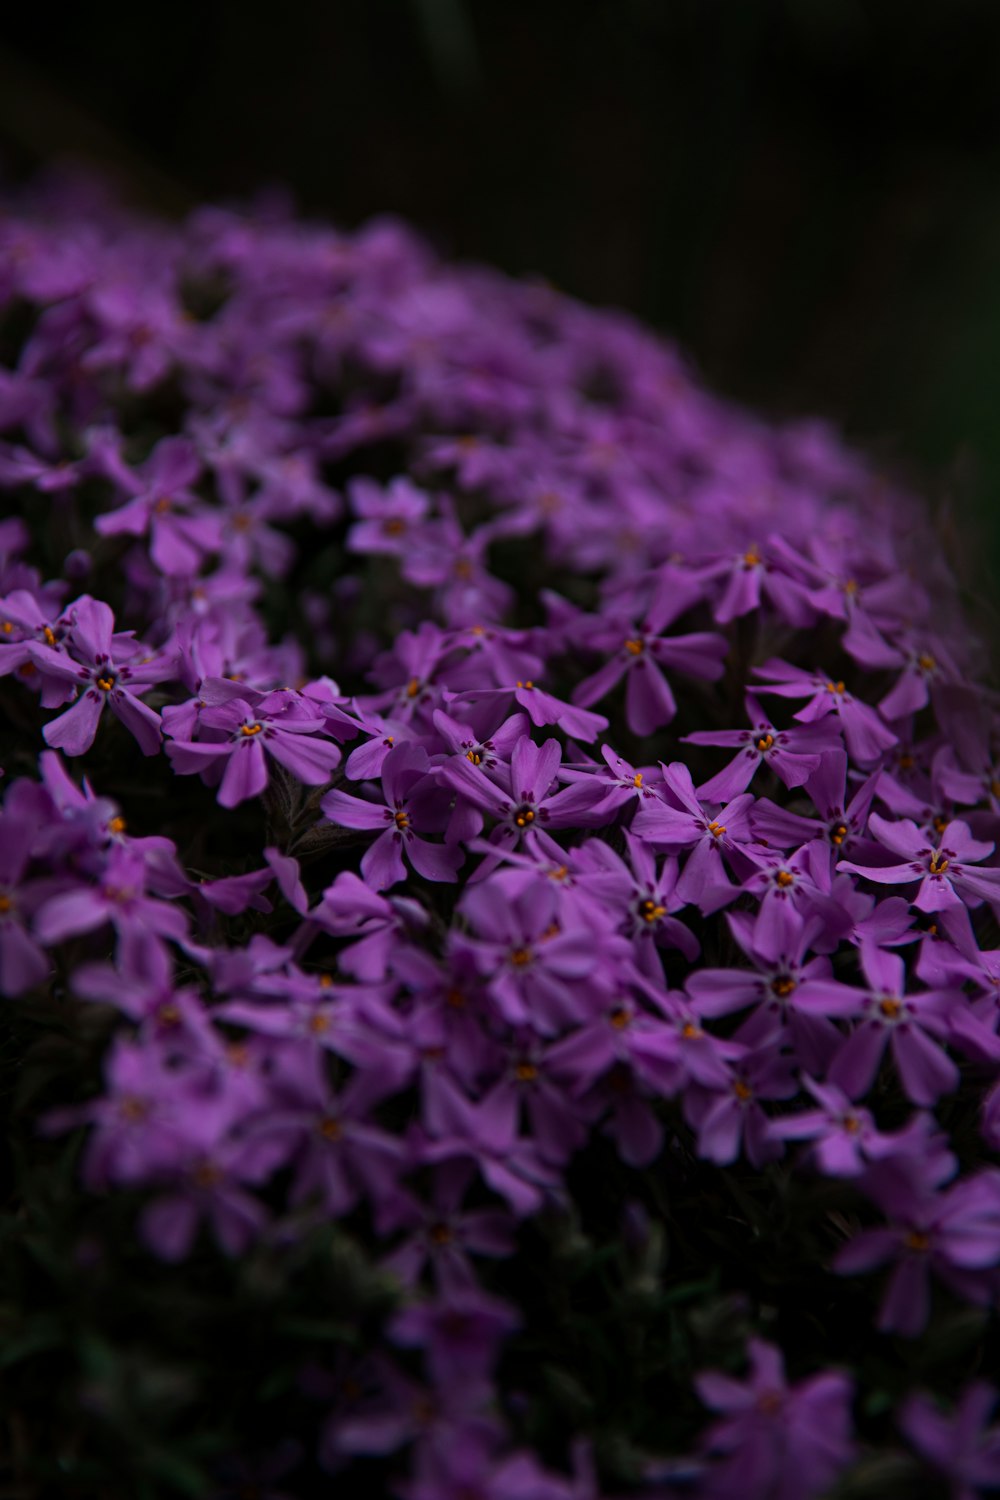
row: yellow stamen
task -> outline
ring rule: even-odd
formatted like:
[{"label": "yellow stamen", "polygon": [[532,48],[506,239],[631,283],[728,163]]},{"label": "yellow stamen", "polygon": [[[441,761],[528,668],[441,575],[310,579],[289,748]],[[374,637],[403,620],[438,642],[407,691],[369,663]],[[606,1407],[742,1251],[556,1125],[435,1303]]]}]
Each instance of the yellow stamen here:
[{"label": "yellow stamen", "polygon": [[693,1040],[698,1038],[703,1034],[701,1029],[692,1022],[687,1020],[681,1029],[680,1036],[685,1040]]},{"label": "yellow stamen", "polygon": [[406,695],[411,699],[417,696],[420,690],[420,682],[418,678],[412,677],[407,684]]},{"label": "yellow stamen", "polygon": [[761,556],[755,545],[743,554],[742,560],[745,567],[750,568],[757,566],[762,562]]},{"label": "yellow stamen", "polygon": [[917,664],[921,671],[927,673],[933,672],[936,668],[936,660],[934,656],[928,653],[922,653],[917,660]]},{"label": "yellow stamen", "polygon": [[842,695],[845,691],[845,683],[839,680],[835,682],[829,679],[825,685],[826,691],[832,694]]},{"label": "yellow stamen", "polygon": [[535,1065],[526,1061],[517,1064],[514,1071],[516,1079],[520,1082],[526,1083],[535,1081],[539,1072]]},{"label": "yellow stamen", "polygon": [[327,973],[322,973],[319,977],[319,986],[325,989],[333,986],[333,978],[331,974]]},{"label": "yellow stamen", "polygon": [[5,620],[0,627],[5,634],[11,634],[14,628],[12,622]]},{"label": "yellow stamen", "polygon": [[397,536],[403,533],[406,528],[406,524],[403,519],[396,517],[391,517],[384,520],[381,524],[381,530],[384,535],[389,536]]},{"label": "yellow stamen", "polygon": [[[50,647],[54,647],[57,643],[55,634],[50,627],[46,625],[43,629],[42,634],[45,641]],[[5,628],[10,629],[9,625]]]},{"label": "yellow stamen", "polygon": [[321,1013],[317,1013],[309,1017],[308,1028],[313,1034],[320,1035],[328,1031],[330,1024],[329,1017]]},{"label": "yellow stamen", "polygon": [[939,836],[943,835],[948,825],[948,821],[941,815],[936,815],[932,821],[932,825]]},{"label": "yellow stamen", "polygon": [[526,680],[524,681],[518,681],[516,685],[518,689],[531,690],[535,687],[533,680]]},{"label": "yellow stamen", "polygon": [[784,999],[791,995],[796,988],[796,981],[790,976],[778,976],[772,981],[771,988],[773,993],[778,997]]},{"label": "yellow stamen", "polygon": [[852,1112],[844,1116],[842,1123],[844,1128],[849,1134],[856,1134],[860,1128],[860,1121],[857,1115]]},{"label": "yellow stamen", "polygon": [[14,904],[12,898],[4,894],[0,894],[0,915],[6,914],[13,909]]},{"label": "yellow stamen", "polygon": [[256,735],[262,732],[263,726],[258,722],[249,725],[243,724],[240,730],[241,735],[248,738]]},{"label": "yellow stamen", "polygon": [[879,1003],[879,1008],[882,1014],[888,1019],[893,1020],[897,1018],[901,1012],[902,1008],[902,1003],[898,998],[892,997],[884,997]]},{"label": "yellow stamen", "polygon": [[753,1096],[753,1092],[749,1085],[742,1080],[736,1079],[733,1085],[733,1091],[739,1101],[746,1104]]},{"label": "yellow stamen", "polygon": [[929,872],[934,875],[943,874],[949,866],[949,862],[940,851],[934,851],[931,856],[928,867]]},{"label": "yellow stamen", "polygon": [[522,967],[530,963],[532,958],[532,954],[530,949],[525,947],[519,947],[512,950],[510,957],[511,963],[518,967]]},{"label": "yellow stamen", "polygon": [[118,815],[110,819],[107,825],[109,833],[115,835],[119,835],[125,832],[127,826],[126,821],[122,816]]},{"label": "yellow stamen", "polygon": [[708,830],[716,839],[722,836],[726,831],[726,827],[715,821],[708,823]]},{"label": "yellow stamen", "polygon": [[635,638],[629,638],[624,643],[624,647],[627,652],[634,656],[640,655],[644,649],[644,643],[641,639]]},{"label": "yellow stamen", "polygon": [[930,1248],[930,1236],[924,1232],[918,1231],[909,1231],[904,1238],[904,1243],[907,1249],[917,1253],[924,1253]]},{"label": "yellow stamen", "polygon": [[409,817],[407,812],[401,810],[394,813],[394,822],[398,830],[406,830],[409,826]]},{"label": "yellow stamen", "polygon": [[553,879],[560,882],[564,880],[568,877],[569,871],[568,866],[564,865],[563,865],[547,871],[548,876]]},{"label": "yellow stamen", "polygon": [[653,899],[647,898],[639,903],[638,911],[640,916],[648,923],[652,923],[658,920],[666,914],[666,907],[658,904]]},{"label": "yellow stamen", "polygon": [[109,674],[96,679],[96,684],[103,692],[108,693],[112,690],[115,684],[115,678]]},{"label": "yellow stamen", "polygon": [[761,753],[765,753],[774,747],[774,737],[770,732],[758,738],[757,743],[757,748]]},{"label": "yellow stamen", "polygon": [[514,821],[518,827],[522,828],[532,823],[535,819],[535,813],[533,809],[529,808],[523,808],[516,813]]},{"label": "yellow stamen", "polygon": [[466,753],[466,759],[474,765],[480,765],[482,762],[482,755],[476,750],[471,750]]},{"label": "yellow stamen", "polygon": [[849,831],[847,825],[843,823],[839,823],[831,830],[830,837],[832,843],[838,847],[844,843]]},{"label": "yellow stamen", "polygon": [[783,869],[778,871],[776,878],[776,884],[781,888],[786,888],[794,884],[795,876],[789,871]]},{"label": "yellow stamen", "polygon": [[616,1029],[620,1030],[626,1028],[629,1024],[631,1019],[631,1015],[628,1009],[623,1006],[619,1006],[610,1012],[609,1018],[610,1024]]}]

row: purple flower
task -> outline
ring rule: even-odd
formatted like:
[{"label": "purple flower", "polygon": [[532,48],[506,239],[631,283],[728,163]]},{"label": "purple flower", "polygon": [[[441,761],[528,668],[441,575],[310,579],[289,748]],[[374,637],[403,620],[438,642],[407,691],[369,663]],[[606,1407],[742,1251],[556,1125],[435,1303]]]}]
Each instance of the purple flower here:
[{"label": "purple flower", "polygon": [[4,811],[0,816],[0,996],[17,997],[38,984],[50,973],[50,961],[39,944],[28,931],[33,915],[46,896],[48,882],[24,878],[32,857],[35,829],[31,822]]},{"label": "purple flower", "polygon": [[719,634],[702,632],[664,638],[662,632],[696,600],[701,589],[669,571],[655,590],[652,603],[640,622],[604,616],[592,621],[582,631],[582,644],[591,651],[615,651],[602,668],[577,686],[572,701],[587,708],[602,699],[626,675],[626,721],[630,730],[639,736],[649,735],[673,719],[678,708],[662,667],[704,680],[717,681],[723,674],[723,660],[729,647]]},{"label": "purple flower", "polygon": [[248,691],[237,687],[235,697],[211,683],[204,686],[206,705],[198,708],[198,726],[214,738],[194,740],[175,738],[168,741],[165,751],[179,775],[208,771],[219,783],[218,802],[228,809],[264,792],[269,778],[267,760],[270,756],[306,785],[325,785],[341,758],[339,746],[319,737],[326,730],[326,718],[313,711],[308,699],[287,689],[241,696]]},{"label": "purple flower", "polygon": [[197,572],[207,555],[220,549],[223,531],[219,517],[196,498],[190,487],[198,478],[202,467],[194,447],[184,438],[168,438],[158,444],[139,473],[133,474],[121,460],[106,447],[104,468],[110,478],[132,494],[132,498],[118,509],[105,512],[95,520],[96,530],[103,535],[149,536],[151,560],[160,571],[168,575],[190,575]]},{"label": "purple flower", "polygon": [[1000,1174],[991,1168],[939,1192],[935,1181],[952,1169],[942,1157],[921,1158],[893,1156],[870,1167],[862,1186],[893,1221],[890,1227],[862,1231],[838,1252],[832,1268],[840,1274],[857,1274],[894,1260],[895,1267],[889,1279],[877,1319],[878,1329],[914,1338],[924,1330],[930,1313],[930,1274],[932,1270],[961,1298],[984,1305],[995,1296],[997,1287],[996,1265],[1000,1259]]},{"label": "purple flower", "polygon": [[755,802],[751,793],[741,793],[721,808],[704,804],[695,789],[689,769],[677,761],[663,768],[663,800],[646,800],[639,808],[632,823],[632,834],[652,845],[673,850],[690,850],[678,882],[677,895],[708,915],[735,898],[739,891],[728,876],[723,859],[742,876],[748,875],[754,867],[750,849],[744,853],[742,846],[753,842],[748,812]]},{"label": "purple flower", "polygon": [[993,1490],[1000,1488],[1000,1427],[987,1425],[997,1403],[999,1393],[991,1384],[977,1381],[966,1386],[950,1418],[945,1416],[938,1404],[925,1394],[917,1392],[908,1397],[898,1414],[898,1426],[921,1457],[949,1482],[951,1500],[976,1500],[984,1489]]},{"label": "purple flower", "polygon": [[828,1176],[855,1177],[862,1173],[870,1160],[900,1149],[898,1138],[880,1133],[870,1111],[859,1106],[840,1088],[831,1083],[821,1084],[804,1075],[801,1082],[820,1108],[776,1118],[770,1123],[770,1135],[779,1140],[805,1140],[811,1143],[807,1155],[816,1160],[820,1170]]},{"label": "purple flower", "polygon": [[719,1372],[705,1372],[695,1377],[695,1386],[703,1402],[720,1416],[705,1433],[703,1448],[717,1459],[707,1476],[704,1493],[719,1500],[739,1494],[747,1500],[803,1500],[827,1490],[854,1457],[850,1407],[854,1388],[847,1375],[827,1371],[791,1386],[786,1379],[780,1350],[756,1337],[748,1345],[751,1366],[749,1378],[742,1382]]},{"label": "purple flower", "polygon": [[[601,826],[607,819],[603,788],[596,780],[577,782],[559,791],[551,790],[563,756],[557,739],[548,739],[540,748],[525,734],[513,745],[508,772],[502,775],[499,767],[494,780],[464,758],[450,760],[438,768],[439,779],[474,806],[491,814],[499,822],[490,835],[490,845],[501,848],[521,842],[530,843],[534,835],[547,829]],[[496,863],[495,856],[485,869]]]},{"label": "purple flower", "polygon": [[843,681],[835,680],[821,672],[811,674],[784,661],[773,660],[753,669],[755,675],[771,680],[755,685],[755,693],[769,693],[788,698],[809,697],[810,702],[793,716],[801,723],[814,723],[832,714],[839,718],[850,759],[858,765],[869,765],[881,759],[885,751],[897,742],[897,737],[880,718],[876,710],[848,692]]},{"label": "purple flower", "polygon": [[335,790],[326,794],[321,804],[325,817],[339,826],[366,831],[380,830],[380,835],[365,853],[361,863],[361,875],[374,890],[384,890],[406,877],[404,852],[419,874],[431,881],[453,882],[464,857],[459,847],[433,844],[420,834],[440,830],[449,800],[432,775],[428,753],[418,745],[407,744],[394,747],[382,765],[383,803],[366,801]]},{"label": "purple flower", "polygon": [[404,1308],[394,1319],[390,1332],[393,1342],[406,1347],[418,1347],[423,1349],[433,1381],[439,1385],[465,1384],[474,1386],[485,1380],[493,1367],[504,1339],[519,1325],[520,1319],[512,1307],[476,1287],[459,1285],[440,1292],[431,1300]]},{"label": "purple flower", "polygon": [[457,949],[470,952],[479,972],[487,979],[489,992],[500,1013],[511,1025],[531,1025],[546,1033],[585,1018],[612,983],[612,965],[617,946],[610,932],[599,936],[551,879],[511,870],[493,874],[483,882],[468,887],[461,908],[473,936],[455,938]]},{"label": "purple flower", "polygon": [[818,769],[821,753],[837,746],[835,733],[821,723],[780,731],[765,718],[754,696],[747,694],[746,711],[753,728],[729,731],[702,731],[683,737],[683,742],[706,746],[739,747],[739,753],[728,766],[698,788],[698,796],[705,801],[727,802],[746,789],[762,764],[768,766],[788,788],[801,786]]},{"label": "purple flower", "polygon": [[901,956],[862,943],[861,962],[870,989],[857,996],[860,1020],[829,1066],[829,1080],[855,1098],[868,1093],[888,1045],[907,1096],[917,1105],[933,1105],[942,1094],[958,1086],[958,1068],[934,1040],[947,1036],[949,1016],[960,998],[954,991],[943,990],[909,994],[905,993],[905,966]]},{"label": "purple flower", "polygon": [[471,1161],[456,1158],[445,1160],[435,1167],[430,1203],[420,1203],[416,1198],[401,1193],[392,1213],[394,1225],[409,1230],[407,1238],[381,1263],[410,1286],[416,1283],[426,1266],[432,1270],[437,1285],[442,1291],[475,1285],[476,1272],[470,1255],[504,1258],[514,1250],[514,1222],[506,1211],[493,1208],[462,1208],[462,1202],[475,1175]]},{"label": "purple flower", "polygon": [[905,856],[906,863],[882,866],[841,861],[837,867],[881,884],[920,884],[912,904],[920,911],[935,912],[965,905],[975,909],[985,901],[1000,902],[1000,869],[973,868],[994,852],[994,843],[974,839],[967,823],[958,820],[948,823],[941,831],[939,844],[935,847],[911,820],[890,821],[874,813],[869,818],[869,827],[881,844],[894,853]]},{"label": "purple flower", "polygon": [[159,715],[136,696],[134,688],[147,692],[149,684],[163,678],[172,669],[150,658],[135,661],[141,646],[113,636],[114,616],[108,605],[85,595],[69,611],[68,653],[36,640],[28,646],[31,659],[41,672],[78,685],[79,692],[75,702],[66,712],[46,725],[43,732],[47,744],[72,756],[84,754],[93,743],[104,707],[108,704],[148,756],[157,753],[161,740]]},{"label": "purple flower", "polygon": [[110,923],[118,931],[124,947],[148,938],[151,934],[180,941],[187,936],[188,922],[185,912],[176,905],[150,897],[147,893],[148,872],[142,857],[136,850],[118,847],[111,850],[99,881],[93,884],[79,884],[51,897],[40,905],[34,920],[34,934],[40,943],[51,946]]},{"label": "purple flower", "polygon": [[721,1086],[691,1087],[683,1098],[685,1117],[697,1133],[698,1155],[719,1165],[728,1165],[737,1159],[742,1149],[750,1163],[757,1169],[781,1156],[782,1148],[770,1133],[768,1120],[759,1101],[790,1098],[798,1091],[790,1059],[768,1045],[739,1056],[730,1066],[728,1080]]}]

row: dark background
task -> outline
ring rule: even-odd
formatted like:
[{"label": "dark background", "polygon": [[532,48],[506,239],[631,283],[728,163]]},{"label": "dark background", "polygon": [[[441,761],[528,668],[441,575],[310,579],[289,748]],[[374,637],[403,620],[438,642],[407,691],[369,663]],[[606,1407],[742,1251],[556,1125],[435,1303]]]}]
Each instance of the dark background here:
[{"label": "dark background", "polygon": [[964,539],[959,568],[987,605],[1000,578],[1000,425],[994,417],[1000,356],[1000,5],[982,0],[536,0],[294,0],[259,8],[242,0],[208,0],[196,8],[89,0],[73,6],[17,5],[0,21],[0,161],[18,178],[71,148],[120,172],[130,197],[172,214],[205,197],[243,195],[266,183],[288,184],[302,208],[349,226],[387,208],[408,216],[448,254],[485,259],[516,273],[539,272],[585,300],[622,305],[681,340],[711,384],[776,414],[823,413],[913,477],[937,501],[946,529]]}]

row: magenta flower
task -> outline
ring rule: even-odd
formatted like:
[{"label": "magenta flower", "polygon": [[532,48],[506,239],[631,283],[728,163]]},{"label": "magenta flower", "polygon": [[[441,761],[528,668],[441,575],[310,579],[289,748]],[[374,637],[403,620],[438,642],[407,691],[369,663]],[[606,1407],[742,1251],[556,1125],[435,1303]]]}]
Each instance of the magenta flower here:
[{"label": "magenta flower", "polygon": [[101,535],[149,536],[150,556],[157,568],[166,575],[188,576],[197,572],[208,554],[220,550],[223,530],[219,516],[194,494],[191,487],[198,478],[202,467],[193,445],[183,438],[169,438],[159,443],[139,472],[134,473],[107,447],[103,450],[108,457],[103,465],[109,477],[133,495],[124,505],[99,515],[94,526]]},{"label": "magenta flower", "polygon": [[780,731],[765,718],[755,698],[747,694],[746,711],[753,728],[729,731],[699,731],[683,738],[683,742],[716,747],[737,747],[739,752],[729,765],[698,788],[698,796],[705,801],[728,802],[746,789],[761,766],[766,764],[788,788],[800,786],[819,768],[821,752],[837,747],[836,733],[822,723]]},{"label": "magenta flower", "polygon": [[[727,874],[727,863],[741,876],[749,875],[755,866],[752,856],[753,837],[748,814],[755,801],[751,793],[741,793],[722,807],[703,803],[687,767],[678,761],[663,767],[663,798],[647,799],[639,808],[631,826],[634,836],[654,846],[671,850],[689,850],[677,886],[677,897],[696,906],[707,916],[736,898],[739,889]],[[744,852],[743,845],[752,845]]]},{"label": "magenta flower", "polygon": [[135,849],[116,847],[111,850],[99,881],[74,884],[72,888],[52,895],[40,905],[34,919],[34,935],[44,946],[51,946],[109,923],[115,927],[124,945],[149,940],[150,934],[179,941],[187,936],[188,920],[183,909],[176,904],[152,898],[147,892],[149,874],[145,862]]},{"label": "magenta flower", "polygon": [[720,634],[702,632],[666,637],[661,633],[692,604],[701,590],[669,574],[663,579],[648,610],[639,623],[626,618],[602,617],[589,622],[582,630],[581,644],[590,651],[615,652],[600,670],[579,684],[573,694],[573,702],[588,708],[602,699],[626,676],[626,722],[635,735],[649,735],[673,719],[678,708],[663,667],[706,681],[716,681],[723,675],[723,661],[729,646]]},{"label": "magenta flower", "polygon": [[499,767],[493,780],[465,758],[451,759],[438,768],[439,779],[473,806],[491,814],[498,821],[488,841],[501,848],[532,840],[533,835],[551,828],[600,826],[607,821],[604,787],[594,779],[573,784],[558,791],[551,790],[563,756],[558,740],[548,739],[540,748],[526,734],[517,740],[511,752],[509,771],[501,777]]},{"label": "magenta flower", "polygon": [[703,1402],[720,1415],[704,1435],[703,1448],[717,1460],[709,1471],[703,1493],[718,1500],[738,1495],[746,1500],[805,1500],[826,1490],[854,1457],[850,1408],[854,1388],[847,1375],[827,1371],[792,1386],[787,1382],[781,1352],[774,1346],[756,1338],[749,1341],[750,1376],[742,1382],[714,1370],[695,1376],[695,1386]]},{"label": "magenta flower", "polygon": [[833,1269],[840,1274],[855,1274],[873,1269],[890,1261],[895,1262],[876,1321],[879,1330],[913,1338],[922,1332],[930,1314],[932,1270],[962,1299],[985,1305],[997,1294],[996,1266],[1000,1258],[1000,1176],[993,1168],[962,1180],[944,1191],[936,1191],[931,1174],[941,1176],[933,1164],[923,1181],[913,1171],[901,1173],[898,1156],[871,1167],[864,1187],[893,1222],[890,1227],[864,1230],[847,1243],[834,1258]]},{"label": "magenta flower", "polygon": [[923,1393],[915,1392],[906,1400],[897,1417],[899,1428],[918,1454],[948,1482],[951,1500],[977,1500],[983,1491],[1000,1489],[1000,1426],[987,1426],[997,1404],[998,1391],[987,1382],[977,1381],[965,1387],[952,1415],[947,1417],[936,1402]]},{"label": "magenta flower", "polygon": [[165,750],[178,774],[208,773],[219,784],[218,803],[228,809],[262,793],[268,784],[268,757],[272,757],[306,785],[326,784],[342,756],[338,745],[320,737],[326,730],[326,719],[314,711],[308,699],[288,690],[252,694],[252,698],[238,695],[247,690],[236,687],[236,694],[198,709],[198,727],[214,737],[195,740],[171,738]]},{"label": "magenta flower", "polygon": [[942,829],[938,846],[931,845],[922,830],[908,819],[892,821],[873,813],[869,820],[869,827],[881,844],[894,853],[905,856],[906,862],[884,866],[842,861],[837,866],[880,884],[920,884],[912,904],[920,911],[936,912],[964,905],[975,909],[985,901],[1000,902],[1000,868],[974,868],[994,851],[994,843],[975,839],[967,823],[955,820]]},{"label": "magenta flower", "polygon": [[419,874],[432,881],[453,882],[464,857],[460,847],[435,844],[420,835],[440,830],[449,799],[432,775],[427,751],[416,745],[405,744],[393,748],[382,765],[383,802],[367,801],[336,790],[326,794],[321,803],[325,817],[339,826],[366,831],[380,830],[380,836],[368,849],[361,862],[361,875],[374,890],[384,890],[405,878],[404,852]]},{"label": "magenta flower", "polygon": [[811,674],[784,661],[773,660],[753,669],[756,675],[770,680],[755,685],[755,693],[768,693],[787,698],[808,697],[810,702],[793,716],[801,723],[814,723],[830,715],[839,717],[849,756],[858,765],[867,766],[881,759],[885,751],[897,742],[897,737],[873,708],[848,692],[843,681],[835,680],[821,672]]},{"label": "magenta flower", "polygon": [[870,944],[861,945],[861,963],[870,988],[857,994],[858,1023],[831,1063],[828,1078],[854,1098],[868,1093],[888,1045],[906,1094],[915,1104],[929,1106],[958,1085],[958,1067],[942,1050],[938,1042],[948,1035],[950,1016],[960,998],[954,990],[929,990],[908,995],[905,990],[905,964],[898,954],[885,952]]},{"label": "magenta flower", "polygon": [[[574,913],[551,880],[513,870],[493,874],[486,880],[468,888],[461,907],[473,935],[456,937],[457,948],[470,951],[479,973],[487,979],[489,991],[501,1014],[513,1026],[529,1024],[547,1033],[578,1021],[590,1013],[596,997],[606,993],[612,978],[610,965],[616,949],[613,936],[596,933],[580,912]],[[605,956],[605,965],[595,965],[595,957]]]},{"label": "magenta flower", "polygon": [[66,642],[68,652],[35,640],[28,648],[31,659],[41,672],[78,685],[78,698],[67,711],[44,727],[43,734],[47,744],[72,756],[84,754],[92,745],[104,707],[108,705],[133,736],[146,756],[157,754],[161,739],[159,715],[140,700],[135,691],[146,692],[149,685],[169,674],[172,668],[149,657],[136,661],[141,646],[127,638],[113,637],[114,615],[107,604],[84,595],[68,613],[70,627]]}]

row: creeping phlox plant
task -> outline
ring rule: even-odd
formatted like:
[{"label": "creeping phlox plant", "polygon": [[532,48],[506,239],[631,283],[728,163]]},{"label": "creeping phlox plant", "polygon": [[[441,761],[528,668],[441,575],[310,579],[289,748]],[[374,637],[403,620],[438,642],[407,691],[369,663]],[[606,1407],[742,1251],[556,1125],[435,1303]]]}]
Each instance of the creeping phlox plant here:
[{"label": "creeping phlox plant", "polygon": [[9,1493],[28,1496],[393,1494],[408,1500],[586,1500],[631,1494],[777,1500],[825,1495],[975,1495],[1000,1488],[1000,1426],[992,1425],[1000,1255],[999,760],[996,705],[927,514],[816,423],[771,427],[705,392],[676,353],[620,315],[584,308],[547,286],[445,265],[398,223],[379,221],[350,236],[281,215],[204,209],[179,228],[133,219],[91,188],[62,184],[8,205],[0,227],[0,978],[8,1179],[0,1239],[0,1390]]}]

